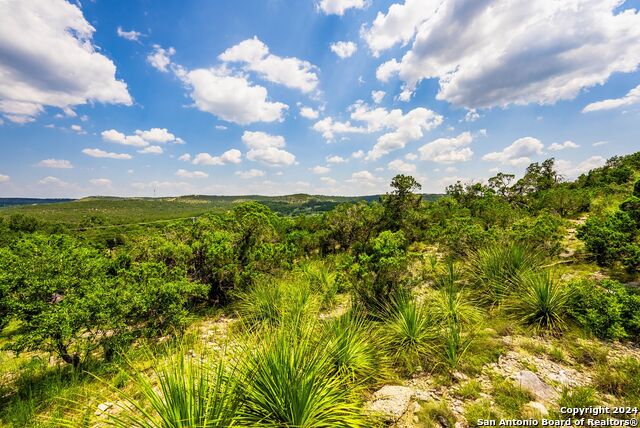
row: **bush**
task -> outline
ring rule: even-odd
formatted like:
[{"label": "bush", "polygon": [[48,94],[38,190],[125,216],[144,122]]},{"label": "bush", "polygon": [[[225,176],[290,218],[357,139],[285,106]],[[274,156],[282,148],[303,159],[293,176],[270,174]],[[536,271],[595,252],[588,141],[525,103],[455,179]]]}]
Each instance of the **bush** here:
[{"label": "bush", "polygon": [[570,299],[569,312],[585,330],[602,339],[616,340],[623,339],[636,339],[640,337],[640,295],[633,293],[617,281],[605,280],[599,283],[587,280],[573,281],[569,285],[572,290]]}]

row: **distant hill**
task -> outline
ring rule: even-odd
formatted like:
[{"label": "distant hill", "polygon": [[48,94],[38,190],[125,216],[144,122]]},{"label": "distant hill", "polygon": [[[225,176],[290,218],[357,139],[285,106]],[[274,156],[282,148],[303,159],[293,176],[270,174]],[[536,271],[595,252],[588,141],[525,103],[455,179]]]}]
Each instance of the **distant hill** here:
[{"label": "distant hill", "polygon": [[[88,226],[125,224],[149,221],[158,221],[194,217],[213,211],[225,211],[242,202],[255,201],[265,204],[274,211],[284,215],[314,214],[329,211],[340,203],[362,201],[374,201],[379,199],[380,195],[352,197],[299,194],[281,196],[263,196],[259,195],[225,196],[189,195],[174,197],[148,198],[136,198],[92,196],[76,200],[66,199],[42,199],[10,198],[0,199],[7,202],[0,209],[0,217],[6,217],[12,214],[23,214],[33,216],[44,222]],[[424,200],[434,200],[443,195],[426,194]]]},{"label": "distant hill", "polygon": [[56,203],[67,202],[73,201],[75,199],[63,198],[0,198],[0,207],[16,206],[21,205],[35,205]]}]

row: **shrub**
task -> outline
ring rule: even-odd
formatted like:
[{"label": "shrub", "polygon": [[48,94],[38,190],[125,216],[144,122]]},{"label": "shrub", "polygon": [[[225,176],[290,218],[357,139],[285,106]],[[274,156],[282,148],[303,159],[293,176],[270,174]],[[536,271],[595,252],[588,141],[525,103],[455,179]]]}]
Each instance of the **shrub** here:
[{"label": "shrub", "polygon": [[307,280],[309,281],[312,291],[320,296],[321,304],[323,308],[330,308],[335,304],[339,286],[340,284],[337,272],[331,270],[326,264],[319,262],[311,262],[303,265],[303,272]]},{"label": "shrub", "polygon": [[605,280],[599,283],[587,280],[573,281],[569,285],[572,290],[569,308],[569,312],[585,330],[600,338],[614,340],[640,337],[640,295],[633,293],[617,281]]},{"label": "shrub", "polygon": [[595,384],[605,392],[616,396],[633,400],[640,400],[640,360],[633,357],[626,357],[626,358],[613,362],[607,365],[602,365],[598,367],[595,378]]}]

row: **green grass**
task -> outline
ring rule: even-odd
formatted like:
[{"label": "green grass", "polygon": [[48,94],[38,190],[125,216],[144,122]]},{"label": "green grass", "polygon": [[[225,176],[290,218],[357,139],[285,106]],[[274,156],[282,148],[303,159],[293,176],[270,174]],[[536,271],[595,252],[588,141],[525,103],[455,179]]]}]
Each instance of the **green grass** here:
[{"label": "green grass", "polygon": [[510,380],[496,376],[492,379],[493,387],[493,396],[496,403],[507,417],[512,418],[517,418],[522,416],[522,411],[525,404],[533,400],[533,396],[527,391],[518,386]]},{"label": "green grass", "polygon": [[444,426],[453,427],[455,424],[456,420],[454,415],[450,408],[449,404],[445,401],[434,402],[421,403],[421,408],[415,415],[418,419],[418,420],[415,426],[423,428],[439,428]]},{"label": "green grass", "polygon": [[476,380],[470,380],[460,385],[454,392],[455,395],[463,399],[468,400],[474,400],[480,397],[480,394],[482,391],[480,382]]}]

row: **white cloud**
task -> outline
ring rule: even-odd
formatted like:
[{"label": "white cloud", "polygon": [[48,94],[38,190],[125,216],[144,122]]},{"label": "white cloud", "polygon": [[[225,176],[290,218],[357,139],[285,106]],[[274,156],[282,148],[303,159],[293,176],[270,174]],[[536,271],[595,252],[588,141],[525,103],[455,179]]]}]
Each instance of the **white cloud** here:
[{"label": "white cloud", "polygon": [[532,162],[531,161],[530,157],[536,155],[541,155],[544,147],[540,140],[532,137],[525,137],[516,140],[509,146],[499,152],[494,152],[484,155],[482,159],[488,161],[496,161],[506,165],[519,166],[524,166]]},{"label": "white cloud", "polygon": [[51,185],[63,187],[69,184],[60,179],[56,177],[50,176],[48,176],[38,181],[39,184],[47,185]]},{"label": "white cloud", "polygon": [[[446,0],[434,7],[424,7],[424,2],[416,0],[425,9],[411,48],[400,61],[392,60],[384,63],[378,71],[378,77],[385,81],[396,72],[405,84],[404,91],[412,92],[423,79],[439,78],[440,88],[437,99],[468,108],[480,108],[533,103],[550,104],[577,96],[583,89],[602,84],[615,72],[634,72],[640,62],[640,15],[635,9],[618,10],[622,3],[618,0],[567,0],[563,1],[549,0]],[[418,15],[408,15],[397,22],[406,29],[401,40],[406,40]],[[389,48],[390,42],[372,46],[376,49]],[[390,31],[393,42],[398,41]]]},{"label": "white cloud", "polygon": [[221,125],[217,125],[216,124],[215,129],[220,130],[226,130],[228,129],[227,126]]},{"label": "white cloud", "polygon": [[143,34],[134,30],[128,31],[123,30],[121,26],[117,26],[117,35],[120,37],[130,41],[139,41],[139,37]]},{"label": "white cloud", "polygon": [[334,139],[335,134],[348,133],[368,133],[367,129],[362,127],[352,126],[349,121],[345,122],[334,121],[332,117],[329,116],[315,123],[312,128],[316,131],[322,134],[323,138],[329,141]]},{"label": "white cloud", "polygon": [[[221,156],[213,156],[207,153],[200,153],[196,155],[193,159],[192,163],[196,165],[214,165],[219,166],[231,163],[236,164],[241,163],[241,152],[236,149],[230,149],[222,154]],[[180,160],[188,160],[187,158]]]},{"label": "white cloud", "polygon": [[411,161],[418,159],[418,156],[416,154],[412,153],[408,153],[405,155],[405,159]]},{"label": "white cloud", "polygon": [[357,159],[363,158],[365,154],[363,150],[360,150],[353,152],[351,155],[352,158]]},{"label": "white cloud", "polygon": [[132,158],[132,156],[128,154],[117,153],[111,152],[107,152],[103,150],[95,148],[85,148],[81,152],[91,157],[99,158],[122,159],[127,160]]},{"label": "white cloud", "polygon": [[171,63],[171,56],[175,55],[176,50],[172,47],[165,49],[160,46],[160,45],[155,44],[153,47],[153,52],[148,55],[146,59],[148,63],[158,70],[162,72],[167,72],[169,71],[168,67]]},{"label": "white cloud", "polygon": [[348,41],[338,41],[330,45],[330,50],[336,54],[339,57],[343,59],[350,57],[357,51],[357,46],[354,42]]},{"label": "white cloud", "polygon": [[560,151],[566,149],[573,149],[581,147],[577,144],[571,141],[568,140],[562,143],[554,143],[548,146],[548,150],[555,151]]},{"label": "white cloud", "polygon": [[462,162],[471,160],[473,153],[472,149],[468,147],[473,141],[473,137],[470,132],[465,132],[455,137],[447,138],[439,138],[422,146],[417,150],[420,154],[420,159],[440,163],[451,163]]},{"label": "white cloud", "polygon": [[366,170],[356,172],[352,173],[351,178],[346,181],[348,182],[363,185],[367,187],[372,187],[381,182],[382,180]]},{"label": "white cloud", "polygon": [[409,163],[405,162],[399,158],[388,163],[388,168],[389,170],[405,174],[412,174],[416,172],[416,165]]},{"label": "white cloud", "polygon": [[[136,147],[146,147],[153,143],[158,143],[162,144],[170,142],[177,144],[184,144],[183,140],[176,137],[165,128],[152,128],[148,130],[136,130],[134,135],[127,135],[114,129],[106,130],[101,132],[102,139],[107,142]],[[152,153],[153,151],[161,153],[163,151],[153,148],[155,149],[149,149],[144,153]]]},{"label": "white cloud", "polygon": [[482,116],[475,110],[477,109],[469,109],[465,115],[464,119],[462,119],[466,122],[473,122],[479,119]]},{"label": "white cloud", "polygon": [[295,156],[289,152],[282,149],[286,146],[284,137],[277,135],[273,135],[262,132],[245,131],[242,136],[242,141],[246,144],[249,149],[247,153],[247,159],[254,161],[258,161],[271,166],[280,166],[291,165],[295,163]]},{"label": "white cloud", "polygon": [[205,172],[201,171],[190,171],[183,169],[178,169],[175,173],[176,176],[184,178],[206,178],[210,175]]},{"label": "white cloud", "polygon": [[187,153],[184,154],[178,157],[178,160],[188,162],[191,160],[191,155]]},{"label": "white cloud", "polygon": [[92,40],[95,29],[85,19],[79,7],[63,0],[35,0],[29,1],[11,0],[0,2],[0,42],[2,59],[0,63],[0,112],[8,119],[17,123],[26,123],[31,121],[48,106],[63,108],[94,102],[131,105],[132,101],[124,82],[116,79],[116,68],[113,62],[102,54],[97,52]]},{"label": "white cloud", "polygon": [[324,183],[330,186],[335,186],[337,183],[337,181],[330,177],[324,176],[319,179]]},{"label": "white cloud", "polygon": [[139,136],[136,135],[128,136],[114,129],[110,129],[101,132],[102,139],[106,142],[137,147],[144,147],[148,145],[148,142],[147,142]]},{"label": "white cloud", "polygon": [[242,179],[248,179],[265,176],[265,172],[261,170],[255,169],[249,169],[251,170],[243,171],[236,171],[235,174],[236,175]]},{"label": "white cloud", "polygon": [[382,50],[388,49],[398,43],[406,44],[413,38],[419,25],[433,14],[442,1],[438,0],[405,0],[404,4],[395,4],[391,5],[387,13],[378,12],[377,16],[370,28],[364,25],[361,29],[361,35],[368,45],[370,49],[377,58]]},{"label": "white cloud", "polygon": [[334,155],[326,157],[326,161],[331,164],[335,164],[346,163],[347,161],[347,159],[337,155]]},{"label": "white cloud", "polygon": [[320,0],[318,7],[324,14],[329,15],[335,14],[336,15],[342,16],[346,10],[353,8],[356,9],[362,9],[366,7],[368,3],[364,0]]},{"label": "white cloud", "polygon": [[595,142],[591,145],[594,147],[597,147],[609,144],[609,142],[607,141],[597,141],[599,142]]},{"label": "white cloud", "polygon": [[373,100],[375,104],[380,104],[386,94],[386,92],[385,91],[377,90],[378,91],[373,91],[371,92],[372,100]]},{"label": "white cloud", "polygon": [[626,95],[620,98],[614,99],[608,99],[588,104],[582,111],[584,113],[597,111],[608,110],[632,105],[636,104],[640,104],[640,85],[639,85],[629,91]]},{"label": "white cloud", "polygon": [[72,163],[68,160],[56,159],[45,159],[38,162],[37,166],[50,168],[63,169],[69,169],[73,168],[73,167]]},{"label": "white cloud", "polygon": [[323,166],[318,165],[310,169],[314,174],[316,174],[320,175],[329,173],[331,170],[329,167]]},{"label": "white cloud", "polygon": [[0,183],[6,183],[10,181],[10,176],[2,174],[0,174]]},{"label": "white cloud", "polygon": [[573,179],[595,168],[601,167],[606,163],[606,159],[601,156],[593,156],[577,164],[570,161],[562,160],[556,160],[555,165],[556,168],[559,173],[566,178]]},{"label": "white cloud", "polygon": [[156,145],[150,145],[145,147],[141,150],[138,150],[138,153],[145,154],[161,154],[165,151],[160,146]]},{"label": "white cloud", "polygon": [[145,131],[140,130],[136,130],[135,133],[139,136],[146,141],[150,143],[162,143],[175,142],[176,138],[174,134],[170,133],[166,128],[152,128]]},{"label": "white cloud", "polygon": [[87,133],[80,125],[74,124],[70,126],[70,129],[78,134],[82,135],[86,135]]},{"label": "white cloud", "polygon": [[112,185],[112,181],[110,179],[104,178],[93,178],[95,179],[90,179],[89,182],[94,185],[100,186],[109,187]]},{"label": "white cloud", "polygon": [[300,115],[305,118],[313,120],[317,119],[319,116],[319,112],[310,107],[302,106],[300,109]]},{"label": "white cloud", "polygon": [[218,58],[224,62],[229,63],[237,62],[243,63],[248,70],[256,72],[265,80],[299,90],[306,93],[315,89],[318,83],[318,77],[314,71],[315,67],[309,62],[293,57],[288,57],[284,58],[270,53],[268,46],[254,36],[254,38],[245,40],[223,52]]},{"label": "white cloud", "polygon": [[267,89],[258,85],[253,85],[243,76],[235,76],[230,74],[229,70],[220,67],[208,69],[197,69],[190,71],[181,71],[177,74],[191,90],[190,96],[199,110],[210,113],[226,121],[244,125],[257,122],[271,122],[283,120],[283,112],[289,108],[285,103],[267,101]]}]

